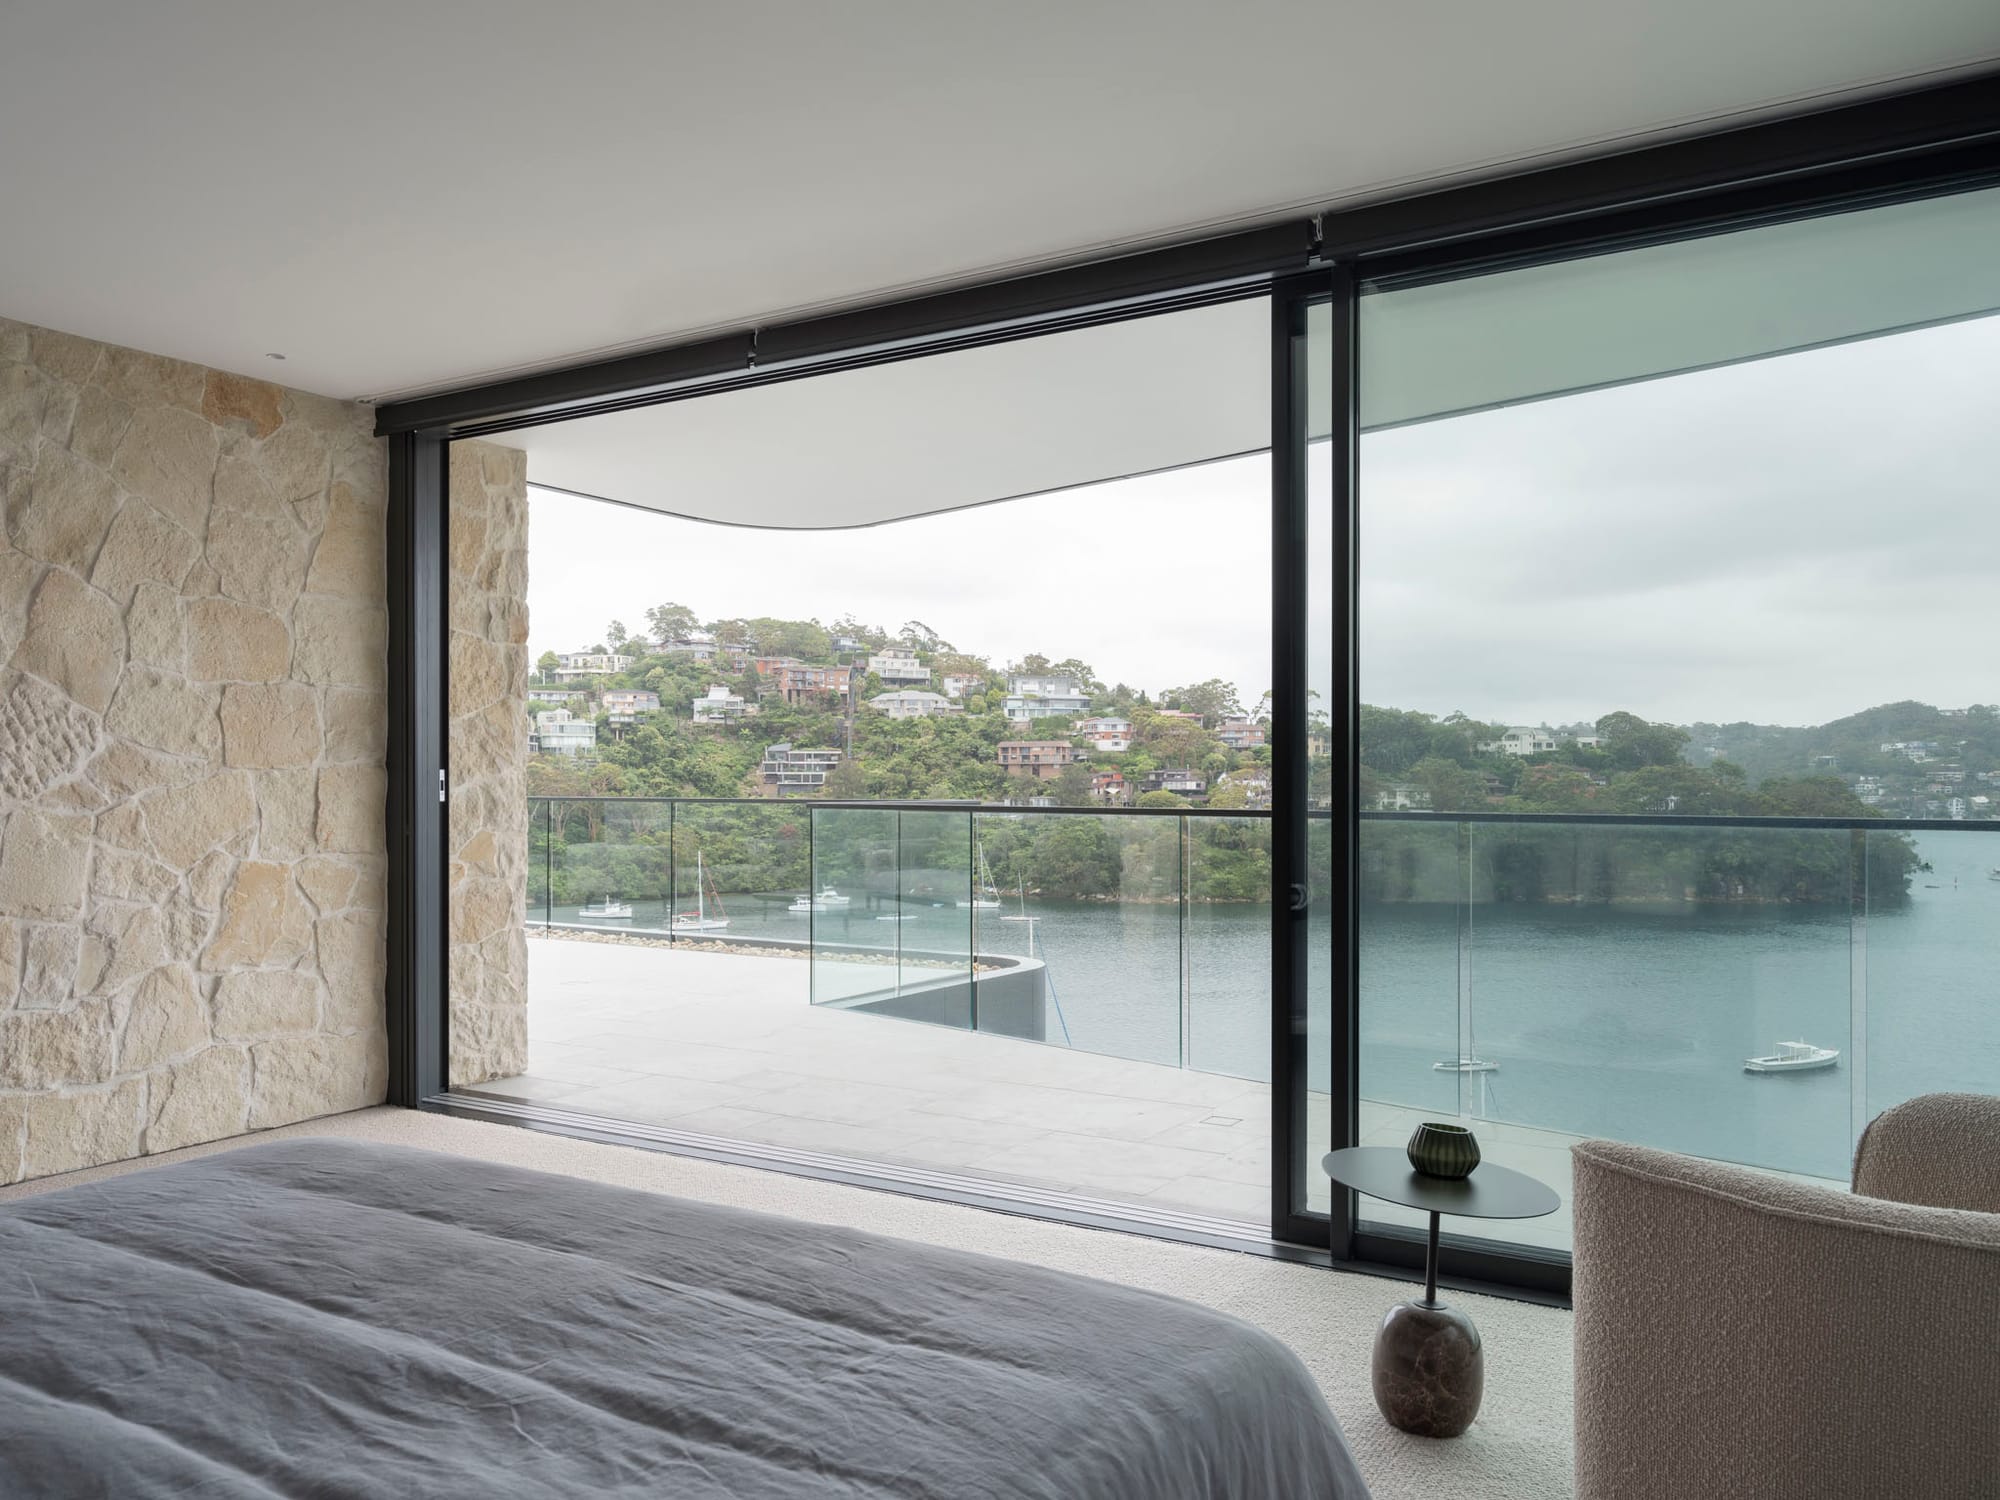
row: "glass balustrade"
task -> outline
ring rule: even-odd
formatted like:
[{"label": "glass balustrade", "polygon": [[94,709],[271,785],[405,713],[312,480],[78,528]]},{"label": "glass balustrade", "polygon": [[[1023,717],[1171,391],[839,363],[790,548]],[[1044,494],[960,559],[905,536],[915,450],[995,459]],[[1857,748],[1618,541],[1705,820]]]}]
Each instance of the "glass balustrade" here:
[{"label": "glass balustrade", "polygon": [[[1567,1188],[1570,1143],[1607,1136],[1822,1181],[1843,1182],[1857,1133],[1881,1109],[1929,1089],[1991,1090],[2000,1060],[2000,839],[1978,826],[1375,813],[1359,825],[1359,1123],[1365,1143],[1399,1144],[1422,1119],[1465,1120],[1489,1157]],[[1061,1115],[1047,1130],[1106,1148],[1170,1150],[1146,1191],[1253,1220],[1268,1181],[1271,821],[1259,813],[1119,814],[1055,810],[621,799],[533,799],[526,920],[555,934],[731,954],[702,980],[727,1002],[737,973],[747,1000],[702,1021],[701,1045],[757,1055],[809,1045],[783,1038],[800,1010],[920,1022],[950,1033],[862,1030],[855,1055],[897,1061],[887,1087],[928,1092],[901,1126],[950,1136],[960,1106],[999,1140],[998,1112],[1028,1104],[988,1097],[997,1077]],[[1324,1040],[1346,970],[1331,887],[1333,822],[1310,819],[1309,1023]],[[540,976],[529,1023],[559,1033],[565,1008],[607,1003]],[[1308,1067],[1313,1150],[1331,1130],[1330,1048],[1316,1044]],[[1567,1212],[1507,1231],[1526,1244],[1567,1248]],[[584,1033],[552,1041],[615,1069],[614,1045]],[[774,1096],[730,1116],[752,1121],[787,1108]],[[1388,1207],[1362,1199],[1363,1222],[1399,1223]],[[643,1007],[625,1006],[618,1027],[648,1025]],[[674,981],[662,970],[644,989],[664,998]],[[1043,1044],[1026,1055],[991,1051],[1002,1042]]]}]

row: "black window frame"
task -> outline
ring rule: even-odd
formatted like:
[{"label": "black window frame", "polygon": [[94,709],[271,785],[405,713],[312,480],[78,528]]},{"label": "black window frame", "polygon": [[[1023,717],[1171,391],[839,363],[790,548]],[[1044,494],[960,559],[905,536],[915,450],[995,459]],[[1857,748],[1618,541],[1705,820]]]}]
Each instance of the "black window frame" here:
[{"label": "black window frame", "polygon": [[[1358,1021],[1353,850],[1360,815],[1355,790],[1355,450],[1358,439],[1357,310],[1362,293],[2000,185],[2000,72],[1957,82],[1285,222],[1233,234],[386,404],[375,426],[389,444],[388,1016],[391,1102],[421,1109],[453,1109],[448,1090],[448,497],[452,440],[1239,299],[1271,298],[1274,744],[1291,749],[1273,783],[1272,1238],[1286,1253],[1397,1273],[1422,1264],[1421,1236],[1358,1230],[1352,1193],[1337,1193],[1329,1216],[1301,1212],[1304,1138],[1304,923],[1291,894],[1305,880],[1305,595],[1302,467],[1304,436],[1291,342],[1306,304],[1332,303],[1335,588],[1333,662],[1346,664],[1344,701],[1331,705],[1333,748],[1347,763],[1335,780],[1333,891],[1336,943],[1331,1144],[1356,1139]],[[1559,1298],[1569,1291],[1569,1257],[1446,1239],[1440,1265],[1446,1282]]]}]

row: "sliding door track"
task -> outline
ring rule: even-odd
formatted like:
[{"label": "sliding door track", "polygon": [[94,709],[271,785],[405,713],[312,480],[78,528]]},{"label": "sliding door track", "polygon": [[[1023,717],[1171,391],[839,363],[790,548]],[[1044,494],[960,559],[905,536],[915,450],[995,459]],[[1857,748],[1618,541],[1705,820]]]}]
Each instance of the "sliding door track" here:
[{"label": "sliding door track", "polygon": [[[1261,1225],[1036,1187],[1031,1184],[976,1177],[770,1145],[562,1109],[546,1103],[477,1092],[454,1092],[427,1096],[418,1107],[427,1111],[580,1139],[715,1161],[1085,1228],[1105,1230],[1401,1281],[1422,1280],[1403,1264],[1373,1259],[1333,1260],[1327,1248],[1276,1241]],[[1550,1306],[1569,1307],[1567,1295],[1472,1277],[1440,1276],[1441,1287]]]},{"label": "sliding door track", "polygon": [[454,1092],[426,1097],[422,1108],[461,1117],[517,1125],[557,1134],[689,1156],[1093,1228],[1108,1229],[1250,1253],[1327,1261],[1324,1250],[1274,1243],[1262,1225],[1129,1202],[1085,1196],[1026,1183],[971,1176],[708,1135],[657,1125],[566,1110],[550,1104],[479,1092]]}]

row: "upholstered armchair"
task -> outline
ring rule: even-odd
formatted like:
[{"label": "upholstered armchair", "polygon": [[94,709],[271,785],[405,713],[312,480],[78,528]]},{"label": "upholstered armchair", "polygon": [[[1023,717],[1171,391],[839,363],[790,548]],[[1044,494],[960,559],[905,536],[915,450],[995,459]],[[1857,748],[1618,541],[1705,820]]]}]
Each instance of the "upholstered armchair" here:
[{"label": "upholstered armchair", "polygon": [[2000,1496],[2000,1098],[1938,1093],[1889,1109],[1868,1126],[1855,1157],[1853,1194],[1627,1144],[1591,1140],[1574,1147],[1576,1480],[1578,1500],[1824,1500]]}]

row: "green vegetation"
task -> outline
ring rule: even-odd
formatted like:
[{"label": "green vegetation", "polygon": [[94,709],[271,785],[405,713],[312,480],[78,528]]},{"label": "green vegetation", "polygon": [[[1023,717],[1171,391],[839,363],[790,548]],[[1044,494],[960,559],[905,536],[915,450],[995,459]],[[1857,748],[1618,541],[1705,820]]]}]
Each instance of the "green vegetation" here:
[{"label": "green vegetation", "polygon": [[[1012,724],[1003,710],[1008,668],[954,648],[923,622],[909,621],[896,636],[845,618],[830,625],[765,617],[715,620],[699,626],[691,609],[671,603],[646,612],[654,635],[672,639],[702,628],[721,646],[740,646],[766,658],[790,656],[808,664],[865,666],[867,653],[895,643],[912,648],[932,673],[931,692],[950,674],[983,678],[988,689],[965,700],[963,713],[920,719],[892,719],[869,708],[867,699],[886,690],[872,675],[862,679],[853,699],[830,693],[794,706],[761,692],[766,685],[751,664],[733,668],[722,658],[706,663],[660,650],[647,638],[625,638],[621,649],[637,658],[627,672],[595,681],[597,688],[640,688],[658,693],[662,707],[619,735],[600,717],[595,763],[551,755],[533,758],[528,775],[531,795],[618,795],[668,797],[740,797],[759,793],[756,769],[769,745],[782,742],[803,748],[839,748],[847,753],[824,791],[833,800],[970,800],[991,802],[1046,797],[1063,806],[1089,806],[1092,771],[1120,771],[1134,788],[1153,770],[1186,767],[1202,773],[1213,787],[1232,772],[1266,765],[1269,750],[1232,751],[1198,723],[1160,716],[1156,708],[1177,705],[1208,713],[1237,711],[1237,690],[1219,679],[1172,691],[1157,704],[1124,683],[1106,687],[1087,662],[1029,654],[1017,670],[1073,677],[1090,698],[1089,714],[1129,718],[1135,723],[1132,749],[1115,755],[1091,748],[1088,760],[1047,781],[1008,773],[998,765],[998,744],[1006,739],[1059,739],[1089,749],[1067,717]],[[730,724],[693,723],[692,702],[718,682],[757,706],[757,713]],[[537,661],[537,685],[553,685],[557,659],[547,652]],[[835,640],[854,641],[858,649],[835,651]]]},{"label": "green vegetation", "polygon": [[[1455,836],[1435,826],[1370,825],[1363,840],[1363,894],[1368,900],[1454,900],[1468,878],[1481,899],[1512,901],[1712,900],[1842,902],[1865,888],[1876,902],[1907,899],[1911,873],[1922,867],[1909,838],[1888,832],[1865,839],[1865,855],[1857,856],[1851,834],[1838,830],[1564,827],[1475,824],[1463,872]],[[1556,749],[1523,756],[1479,748],[1498,742],[1506,726],[1365,705],[1361,714],[1363,797],[1387,804],[1400,793],[1413,805],[1433,812],[1613,813],[1642,815],[1862,819],[1883,817],[1836,774],[1811,774],[1811,751],[1754,779],[1742,764],[1716,755],[1699,767],[1689,761],[1690,731],[1618,711],[1592,725],[1598,745],[1561,741]]]},{"label": "green vegetation", "polygon": [[[1361,845],[1364,900],[1457,901],[1468,880],[1477,901],[1845,901],[1864,887],[1873,901],[1905,899],[1919,861],[1910,839],[1887,831],[1860,841],[1841,830],[1536,825],[1535,815],[1600,812],[1641,815],[1861,819],[1883,816],[1855,787],[1919,785],[1931,771],[1883,743],[1928,741],[1972,791],[1979,772],[2000,772],[2000,711],[1979,707],[1952,713],[1908,702],[1880,707],[1816,729],[1658,724],[1621,710],[1552,737],[1556,747],[1518,756],[1498,748],[1505,725],[1365,704],[1359,722],[1363,806],[1520,815],[1522,823],[1480,822],[1465,842],[1457,823],[1369,820]],[[1122,683],[1107,686],[1088,662],[1029,654],[1010,670],[1074,678],[1090,701],[1087,715],[1130,719],[1132,746],[1116,755],[1093,749],[1067,717],[1013,725],[1003,711],[1008,668],[955,648],[924,622],[908,621],[896,635],[855,622],[730,617],[699,627],[735,655],[707,663],[654,646],[697,629],[693,611],[671,603],[646,611],[652,637],[631,637],[614,621],[605,638],[637,658],[628,672],[595,685],[653,690],[663,706],[620,733],[600,717],[598,758],[533,757],[530,795],[732,799],[758,793],[757,766],[772,743],[845,751],[822,793],[829,800],[1021,802],[1037,796],[1071,808],[1091,805],[1093,772],[1119,770],[1134,794],[1154,769],[1188,767],[1207,777],[1213,809],[1252,808],[1251,777],[1269,764],[1269,747],[1231,751],[1211,731],[1219,718],[1243,713],[1236,687],[1216,678],[1149,696]],[[683,809],[670,843],[661,813],[566,804],[558,829],[535,829],[537,861],[562,904],[609,893],[662,895],[698,845],[725,890],[808,889],[803,808]],[[1182,878],[1178,820],[981,818],[981,841],[997,884],[1060,898],[1172,899]],[[865,669],[867,655],[895,643],[916,651],[937,691],[946,673],[984,679],[958,714],[893,720],[865,704],[882,684],[865,676],[853,696],[829,692],[789,705],[767,687],[743,653]],[[1195,821],[1190,893],[1205,901],[1267,900],[1270,829],[1260,820]],[[1009,774],[997,764],[1001,740],[1067,739],[1091,755],[1050,781]],[[962,887],[971,853],[959,814],[939,814],[953,833],[919,856],[903,836],[903,866]],[[694,724],[690,703],[721,682],[757,708],[733,723]],[[1332,792],[1332,759],[1321,754],[1311,766],[1312,795],[1323,802]],[[1137,794],[1139,807],[1186,807],[1172,792]],[[536,668],[546,681],[558,663],[544,654]],[[845,877],[866,887],[865,861]]]}]

